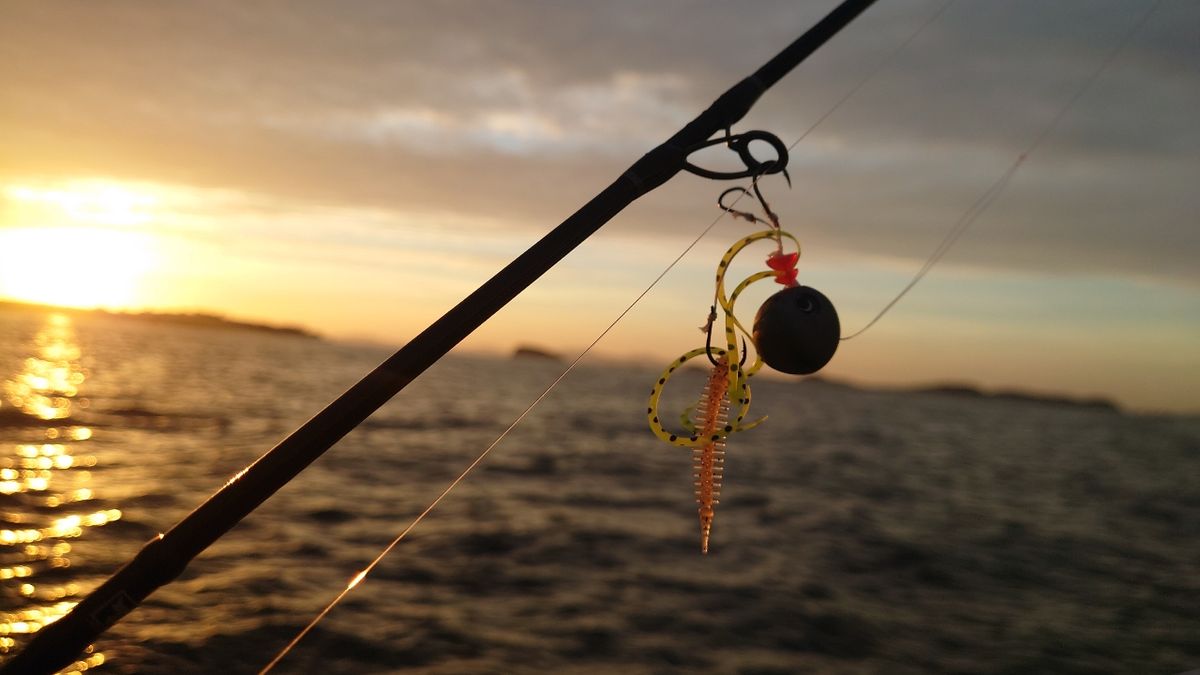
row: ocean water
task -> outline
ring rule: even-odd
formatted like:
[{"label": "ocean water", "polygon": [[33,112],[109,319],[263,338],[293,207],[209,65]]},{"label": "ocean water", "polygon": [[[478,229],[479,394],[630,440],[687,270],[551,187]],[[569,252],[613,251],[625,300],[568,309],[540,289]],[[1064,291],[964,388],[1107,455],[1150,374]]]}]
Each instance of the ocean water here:
[{"label": "ocean water", "polygon": [[[732,437],[710,555],[700,556],[689,452],[658,443],[645,427],[643,406],[658,367],[585,362],[275,669],[281,673],[1111,673],[1173,673],[1200,667],[1200,425],[1196,418],[1139,416],[1046,402],[855,390],[826,383],[761,380],[755,386],[755,410],[771,415],[763,427]],[[130,557],[385,357],[380,350],[260,332],[160,325],[110,318],[6,310],[0,322],[0,649],[10,654]],[[475,457],[559,371],[561,364],[538,360],[453,356],[444,360],[190,565],[185,573],[100,638],[78,666],[111,673],[256,673]],[[702,371],[679,373],[666,409],[681,409],[703,384]]]}]

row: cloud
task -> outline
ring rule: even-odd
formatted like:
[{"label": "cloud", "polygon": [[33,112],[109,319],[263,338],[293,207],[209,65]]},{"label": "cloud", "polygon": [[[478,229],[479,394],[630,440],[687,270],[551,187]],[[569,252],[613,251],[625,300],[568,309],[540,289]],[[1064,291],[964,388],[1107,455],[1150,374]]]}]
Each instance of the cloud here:
[{"label": "cloud", "polygon": [[584,152],[603,155],[631,148],[647,148],[662,140],[642,132],[645,128],[681,126],[695,114],[674,102],[675,94],[684,89],[679,78],[663,76],[648,77],[633,73],[614,73],[609,81],[543,89],[535,88],[523,71],[505,71],[449,84],[462,90],[462,98],[472,103],[441,109],[401,102],[356,108],[295,112],[282,110],[264,115],[261,124],[291,134],[320,137],[351,144],[363,143],[424,156],[451,154],[467,157],[480,151],[515,156],[542,155],[552,157]]},{"label": "cloud", "polygon": [[[626,166],[819,18],[834,3],[609,2],[400,3],[358,0],[337,3],[309,2],[26,3],[8,8],[0,32],[0,57],[8,66],[0,88],[0,130],[6,150],[0,172],[9,176],[106,175],[261,194],[313,209],[322,204],[406,212],[458,212],[468,219],[491,218],[533,231],[547,229],[616,177]],[[920,261],[959,214],[1041,131],[1148,5],[1124,1],[952,3],[906,49],[893,51],[944,4],[933,0],[880,3],[769,93],[746,121],[791,140],[883,61],[887,65],[795,152],[796,190],[778,195],[777,206],[823,247],[867,255]],[[1095,270],[1195,285],[1199,129],[1191,118],[1200,106],[1198,4],[1166,2],[1047,139],[982,223],[949,261],[961,264],[1067,273]],[[651,198],[639,213],[664,232],[679,233],[710,212],[715,185],[692,179],[669,194],[699,204],[694,210]],[[642,221],[615,224],[632,232]]]}]

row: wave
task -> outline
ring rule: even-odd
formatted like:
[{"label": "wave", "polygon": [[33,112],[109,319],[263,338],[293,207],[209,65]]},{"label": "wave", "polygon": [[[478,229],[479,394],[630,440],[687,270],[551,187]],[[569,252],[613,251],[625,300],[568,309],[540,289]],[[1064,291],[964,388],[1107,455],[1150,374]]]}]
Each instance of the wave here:
[{"label": "wave", "polygon": [[217,428],[223,430],[228,429],[231,425],[230,419],[225,416],[156,411],[148,408],[134,406],[104,410],[90,409],[84,417],[89,425],[99,427],[113,427],[170,432]]},{"label": "wave", "polygon": [[56,419],[46,420],[13,407],[0,407],[0,428],[19,428],[56,426],[63,423],[64,419]]},{"label": "wave", "polygon": [[363,429],[373,430],[408,430],[412,431],[427,430],[482,428],[495,425],[496,421],[450,415],[448,416],[421,418],[369,418],[359,426]]}]

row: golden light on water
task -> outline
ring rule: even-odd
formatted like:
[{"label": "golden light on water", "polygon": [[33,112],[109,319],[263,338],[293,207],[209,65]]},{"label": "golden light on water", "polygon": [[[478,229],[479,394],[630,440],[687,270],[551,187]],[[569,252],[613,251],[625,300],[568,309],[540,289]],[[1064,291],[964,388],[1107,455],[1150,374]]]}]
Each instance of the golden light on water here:
[{"label": "golden light on water", "polygon": [[[25,359],[23,371],[3,384],[8,404],[31,416],[47,421],[68,418],[74,405],[85,401],[75,402],[79,387],[88,374],[78,363],[81,353],[75,342],[69,318],[60,314],[50,316],[46,327],[35,337],[34,354]],[[17,453],[29,457],[36,457],[39,453],[48,456],[55,453],[49,450],[36,450],[29,446],[21,446]],[[90,435],[90,429],[74,428],[67,431],[70,436]],[[48,437],[58,435],[61,431],[47,432]]]},{"label": "golden light on water", "polygon": [[[0,448],[0,493],[35,508],[0,512],[0,583],[7,598],[21,598],[0,613],[0,654],[20,648],[21,636],[32,634],[67,614],[88,589],[72,581],[62,581],[61,570],[72,567],[73,541],[85,536],[89,528],[104,526],[123,517],[120,509],[96,507],[92,490],[85,486],[92,479],[87,469],[97,464],[95,456],[80,451],[92,437],[92,430],[73,419],[81,403],[80,388],[88,377],[80,363],[82,354],[69,317],[54,314],[34,338],[21,370],[4,380],[0,410],[12,430],[12,439]],[[80,672],[104,664],[105,655],[92,649],[64,672]]]},{"label": "golden light on water", "polygon": [[21,301],[84,308],[102,307],[117,308],[136,306],[141,300],[141,286],[147,274],[159,265],[162,257],[158,239],[151,233],[138,228],[151,223],[158,198],[124,185],[102,181],[77,181],[53,187],[9,185],[3,189],[4,207],[0,230],[0,295]]}]

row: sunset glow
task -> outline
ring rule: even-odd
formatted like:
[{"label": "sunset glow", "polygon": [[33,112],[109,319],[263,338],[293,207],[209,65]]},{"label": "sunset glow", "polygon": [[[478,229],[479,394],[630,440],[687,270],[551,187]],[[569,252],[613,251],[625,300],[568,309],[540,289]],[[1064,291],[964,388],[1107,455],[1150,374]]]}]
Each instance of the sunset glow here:
[{"label": "sunset glow", "polygon": [[128,226],[144,224],[152,219],[150,211],[159,201],[152,195],[116,182],[101,180],[70,181],[61,185],[45,186],[14,184],[4,188],[4,196],[14,212],[10,218],[64,220],[74,223],[111,226]]},{"label": "sunset glow", "polygon": [[141,296],[140,281],[156,264],[158,257],[153,237],[145,233],[83,227],[48,227],[44,228],[20,228],[0,230],[0,295],[22,301],[85,308],[124,308],[138,305]]},{"label": "sunset glow", "polygon": [[160,260],[157,238],[139,228],[152,220],[151,209],[158,201],[152,195],[111,181],[91,180],[48,185],[10,184],[3,189],[4,209],[0,229],[0,296],[16,300],[72,307],[126,308],[137,305],[142,297],[140,284]]},{"label": "sunset glow", "polygon": [[[329,338],[397,345],[411,339],[627,169],[629,162],[671,135],[824,12],[823,3],[772,4],[769,35],[726,8],[695,12],[697,35],[721,36],[712,44],[678,37],[676,9],[650,3],[631,24],[606,3],[569,3],[552,11],[493,6],[467,29],[454,8],[430,8],[419,21],[391,2],[368,11],[165,2],[130,18],[93,4],[25,3],[0,28],[12,51],[46,56],[21,61],[0,85],[5,146],[0,168],[0,299],[162,313],[211,313],[247,321],[302,326]],[[780,177],[761,184],[773,209],[803,244],[798,280],[831,298],[847,331],[860,329],[892,301],[936,251],[937,266],[867,334],[844,345],[824,375],[870,385],[954,382],[1115,398],[1132,407],[1151,410],[1195,409],[1200,298],[1199,249],[1200,137],[1188,111],[1200,108],[1195,31],[1200,4],[1075,2],[916,7],[858,22],[820,57],[780,81],[733,130],[769,130],[789,145],[791,187]],[[584,348],[617,316],[625,316],[591,351],[598,356],[657,363],[691,342],[711,295],[712,261],[749,230],[734,218],[720,223],[645,296],[639,295],[718,213],[715,197],[732,185],[681,174],[624,210],[462,343],[462,349],[502,354],[531,341],[563,355]],[[939,244],[982,195],[987,205],[948,253]],[[735,155],[716,145],[692,160],[711,169],[741,166]],[[586,35],[565,44],[548,25],[590,26]],[[663,45],[646,39],[653,25],[674,37]],[[1016,161],[1020,167],[997,194],[991,187]],[[80,78],[77,63],[105,63]]]}]

